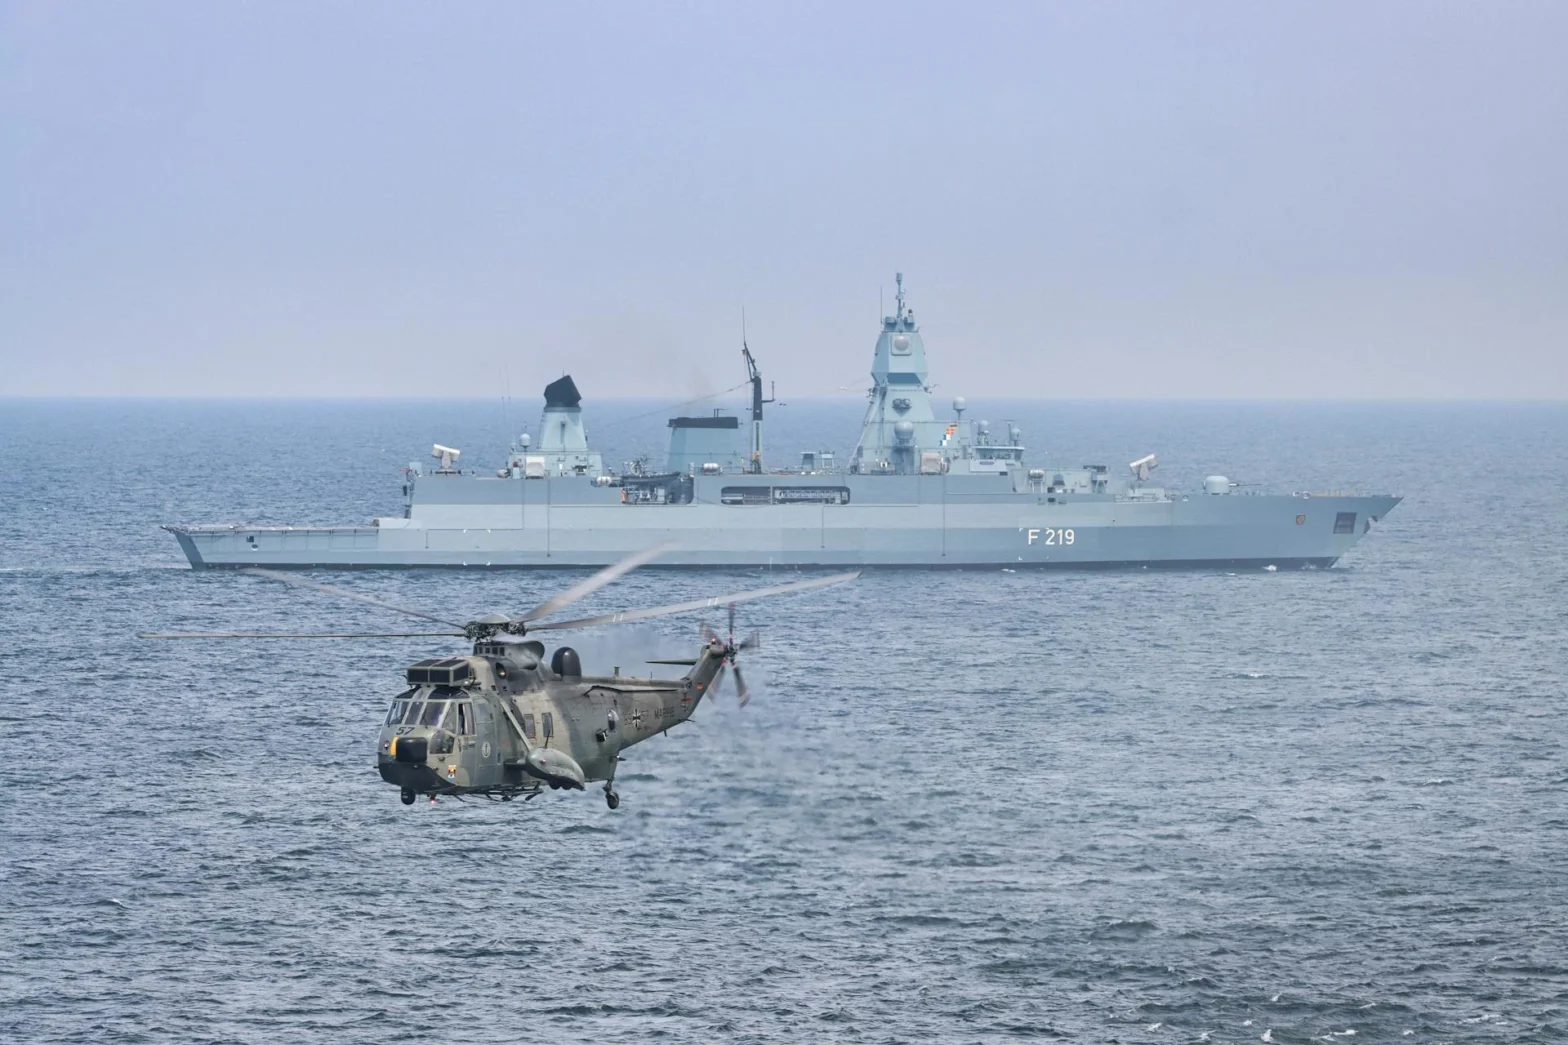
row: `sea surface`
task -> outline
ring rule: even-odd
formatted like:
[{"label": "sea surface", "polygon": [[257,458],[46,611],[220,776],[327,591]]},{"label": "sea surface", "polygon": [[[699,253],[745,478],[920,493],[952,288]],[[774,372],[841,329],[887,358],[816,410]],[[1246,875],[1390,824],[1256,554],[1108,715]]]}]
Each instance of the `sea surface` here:
[{"label": "sea surface", "polygon": [[[398,469],[438,441],[464,449],[463,464],[493,469],[538,402],[0,401],[0,1040],[23,1042],[1005,1042],[1560,1042],[1568,1040],[1568,406],[1547,404],[987,403],[972,397],[970,416],[1019,422],[1033,457],[1114,464],[1158,451],[1165,482],[1192,489],[1210,472],[1282,491],[1358,488],[1407,498],[1336,569],[1304,572],[869,572],[856,584],[742,607],[764,643],[746,662],[754,700],[703,706],[694,722],[627,752],[616,813],[596,790],[508,804],[446,800],[405,808],[373,768],[377,729],[408,662],[455,649],[442,641],[157,643],[136,638],[143,629],[401,629],[400,617],[247,575],[190,571],[162,522],[348,523],[401,512]],[[412,571],[329,575],[352,590],[445,614],[520,611],[583,573]],[[583,613],[721,593],[793,575],[736,571],[638,573],[592,596]],[[770,407],[769,457],[853,447],[860,406],[847,400]],[[590,671],[692,651],[699,620],[685,617],[574,636]],[[589,433],[612,462],[661,451],[666,413],[657,403],[590,404]]]}]

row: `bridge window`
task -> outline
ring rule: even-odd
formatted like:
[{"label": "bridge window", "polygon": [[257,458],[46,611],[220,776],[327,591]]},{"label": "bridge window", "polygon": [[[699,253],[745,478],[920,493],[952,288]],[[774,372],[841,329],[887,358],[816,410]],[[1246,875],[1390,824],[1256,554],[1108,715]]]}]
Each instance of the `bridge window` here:
[{"label": "bridge window", "polygon": [[1336,516],[1333,533],[1338,534],[1354,534],[1357,513],[1351,512],[1338,512]]}]

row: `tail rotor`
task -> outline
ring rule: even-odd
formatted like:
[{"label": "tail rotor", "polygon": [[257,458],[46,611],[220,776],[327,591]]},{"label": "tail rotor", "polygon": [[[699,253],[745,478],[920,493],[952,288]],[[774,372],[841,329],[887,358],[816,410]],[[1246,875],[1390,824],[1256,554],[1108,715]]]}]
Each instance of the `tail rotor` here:
[{"label": "tail rotor", "polygon": [[723,662],[711,686],[711,691],[717,693],[721,687],[727,669],[731,669],[734,679],[737,704],[743,708],[749,703],[750,692],[737,659],[737,653],[760,647],[760,634],[754,630],[737,644],[735,637],[736,609],[734,602],[728,605],[727,635],[722,639],[716,630],[704,621],[700,627],[703,643],[720,647],[720,655]]}]

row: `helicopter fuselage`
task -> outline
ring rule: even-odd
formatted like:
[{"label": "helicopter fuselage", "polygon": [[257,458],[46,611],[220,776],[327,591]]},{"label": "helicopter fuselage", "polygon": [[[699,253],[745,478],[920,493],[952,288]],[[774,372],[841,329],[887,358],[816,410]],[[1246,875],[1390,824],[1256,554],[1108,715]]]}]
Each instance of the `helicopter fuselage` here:
[{"label": "helicopter fuselage", "polygon": [[542,644],[489,640],[476,643],[474,655],[423,662],[408,669],[409,689],[394,699],[379,738],[378,767],[382,779],[400,788],[405,804],[420,796],[479,794],[504,799],[536,794],[544,788],[583,789],[588,782],[603,781],[612,808],[619,803],[612,784],[621,751],[690,718],[725,662],[726,647],[716,640],[704,645],[685,675],[676,679],[581,676],[576,654],[568,648],[558,649],[551,665],[544,665]]}]

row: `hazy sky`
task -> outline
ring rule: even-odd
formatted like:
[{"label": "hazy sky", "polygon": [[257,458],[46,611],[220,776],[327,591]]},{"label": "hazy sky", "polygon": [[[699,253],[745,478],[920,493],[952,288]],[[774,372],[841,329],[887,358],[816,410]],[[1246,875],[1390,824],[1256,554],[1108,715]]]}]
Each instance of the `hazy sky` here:
[{"label": "hazy sky", "polygon": [[825,3],[821,4],[191,3],[0,3],[0,395],[446,395],[535,397],[546,381],[570,369],[587,396],[685,396],[738,383],[741,306],[752,346],[783,395],[833,394],[866,386],[879,298],[902,268],[944,394],[1068,397],[1568,397],[1568,3]]}]

